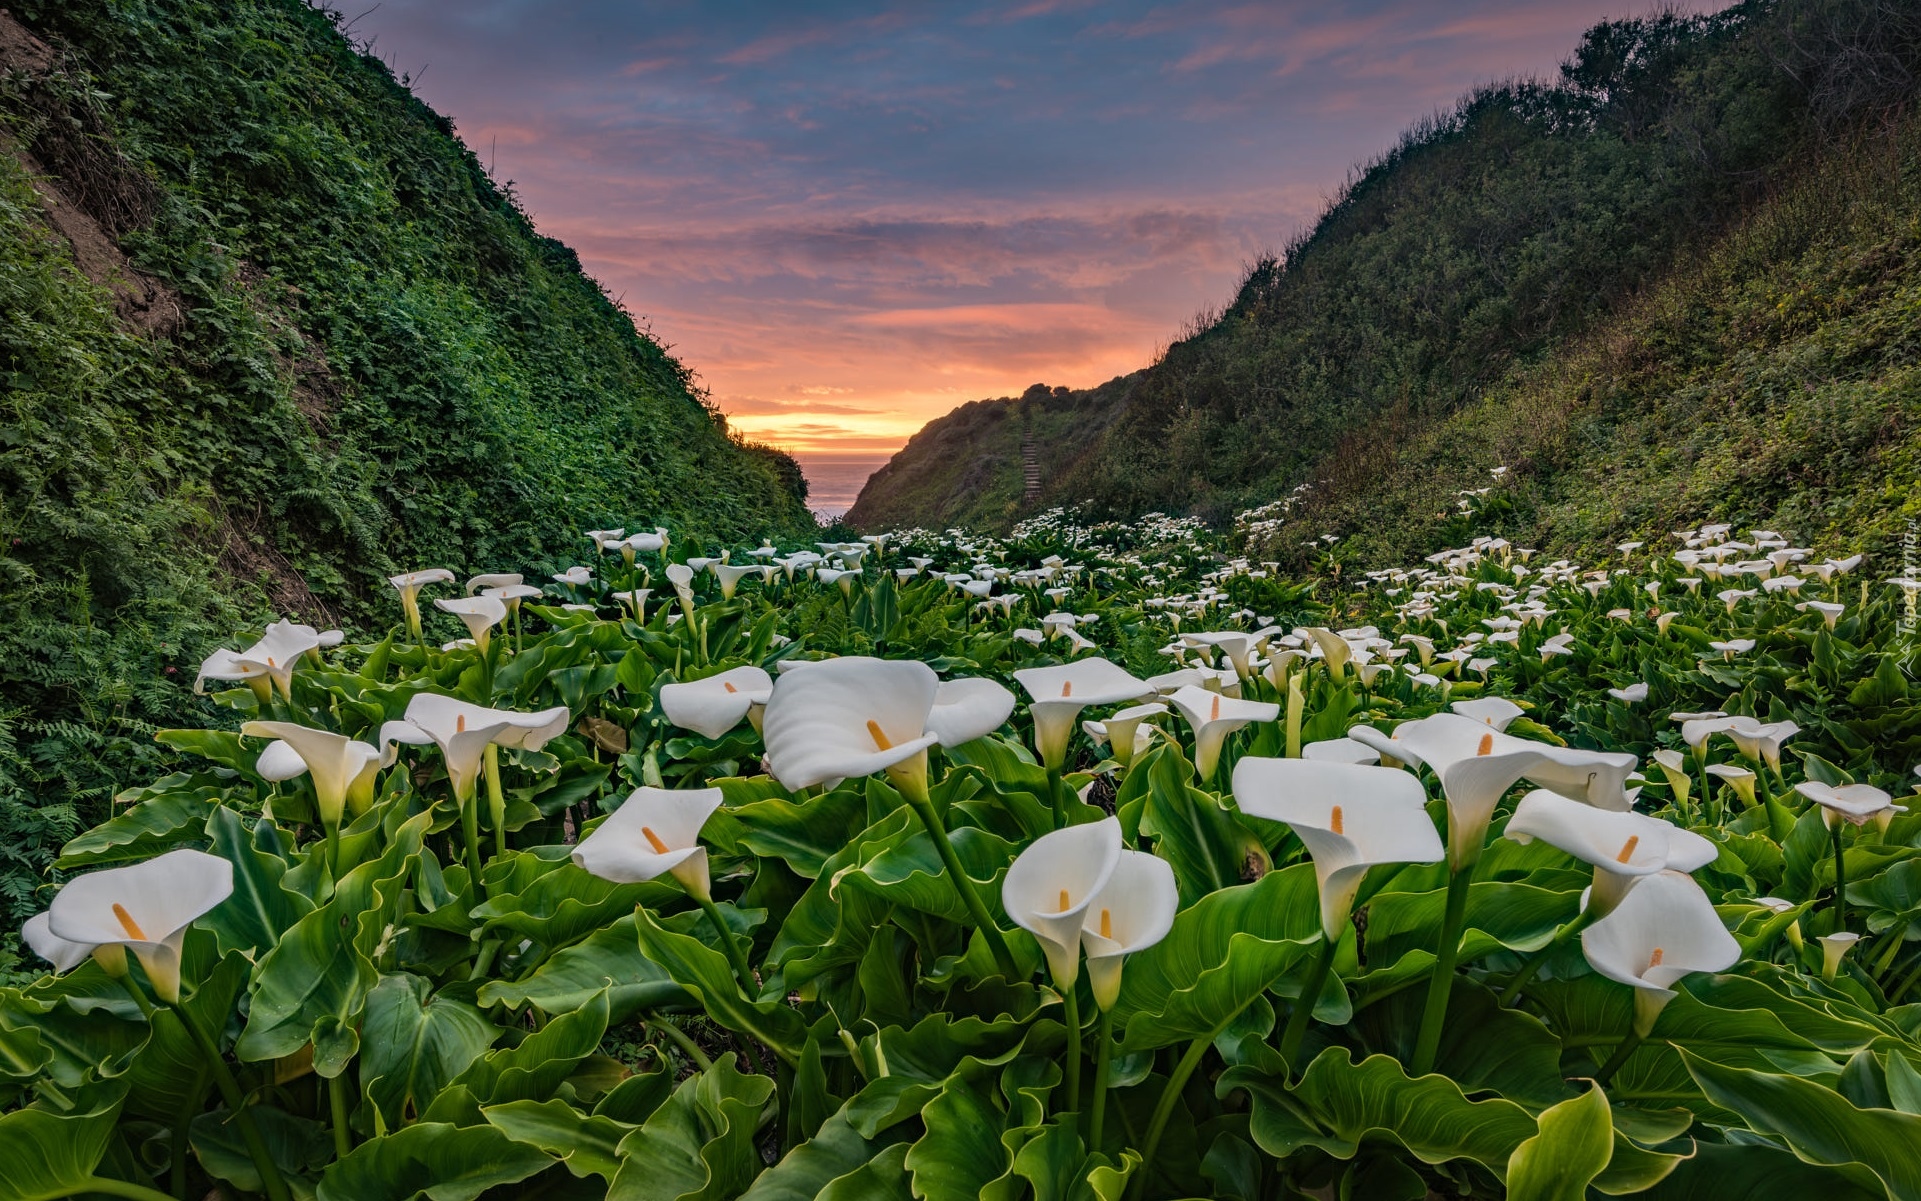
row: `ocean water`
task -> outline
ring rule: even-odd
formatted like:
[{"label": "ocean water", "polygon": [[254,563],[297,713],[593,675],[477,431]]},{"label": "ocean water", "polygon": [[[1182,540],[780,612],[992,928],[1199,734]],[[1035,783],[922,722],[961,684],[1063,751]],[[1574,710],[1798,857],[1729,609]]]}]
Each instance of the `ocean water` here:
[{"label": "ocean water", "polygon": [[795,452],[795,456],[809,485],[809,507],[824,518],[835,518],[844,515],[853,504],[866,480],[892,457],[890,453]]}]

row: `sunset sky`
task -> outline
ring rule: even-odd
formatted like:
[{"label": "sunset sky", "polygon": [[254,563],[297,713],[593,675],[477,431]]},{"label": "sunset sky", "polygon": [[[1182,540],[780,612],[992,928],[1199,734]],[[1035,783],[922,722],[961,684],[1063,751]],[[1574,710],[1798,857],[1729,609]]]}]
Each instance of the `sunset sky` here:
[{"label": "sunset sky", "polygon": [[1388,147],[1401,129],[1482,81],[1551,72],[1594,20],[1636,12],[1615,0],[1460,0],[1448,3],[1077,3],[1070,0],[913,6],[536,0],[386,0],[350,26],[432,103],[520,197],[542,231],[576,246],[588,270],[697,373],[738,429],[796,450],[892,451],[927,420],[973,398],[1017,394],[1033,382],[1086,387],[1143,365],[1202,307],[1229,299],[1245,263],[1308,223],[1355,163]]}]

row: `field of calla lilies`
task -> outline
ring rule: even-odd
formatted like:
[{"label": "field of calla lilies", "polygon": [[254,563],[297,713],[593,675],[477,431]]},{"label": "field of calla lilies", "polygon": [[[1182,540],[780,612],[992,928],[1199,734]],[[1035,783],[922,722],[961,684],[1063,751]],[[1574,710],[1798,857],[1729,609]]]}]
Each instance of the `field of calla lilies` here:
[{"label": "field of calla lilies", "polygon": [[1183,520],[1086,527],[1057,512],[999,539],[916,531],[806,547],[687,547],[664,531],[593,530],[587,563],[529,578],[425,570],[397,578],[393,632],[365,640],[282,621],[206,660],[199,685],[235,714],[231,728],[162,732],[195,767],[127,789],[111,820],[67,844],[25,939],[51,968],[0,1000],[0,1201],[65,1197],[474,1198],[1352,1198],[1921,1198],[1921,712],[1907,666],[1918,582],[1793,545],[1788,534],[1709,525],[1577,565],[1484,537],[1412,569],[1289,581]]}]

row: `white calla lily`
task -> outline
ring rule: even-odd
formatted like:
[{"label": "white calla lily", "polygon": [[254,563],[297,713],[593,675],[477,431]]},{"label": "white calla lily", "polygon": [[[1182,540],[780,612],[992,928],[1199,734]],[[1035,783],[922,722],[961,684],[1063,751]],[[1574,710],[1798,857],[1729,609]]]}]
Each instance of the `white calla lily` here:
[{"label": "white calla lily", "polygon": [[645,786],[638,788],[572,850],[573,864],[600,878],[617,883],[642,883],[670,873],[691,896],[702,901],[712,899],[707,849],[697,841],[706,822],[723,804],[721,789],[673,790]]},{"label": "white calla lily", "polygon": [[1098,822],[1070,826],[1042,835],[1019,854],[1007,871],[1002,888],[1003,906],[1012,920],[1039,940],[1057,988],[1071,988],[1078,978],[1079,956],[1087,908],[1106,886],[1124,850],[1119,820],[1110,817]]},{"label": "white calla lily", "polygon": [[1167,705],[1159,702],[1149,702],[1124,708],[1110,715],[1103,721],[1098,723],[1102,737],[1111,743],[1115,760],[1123,766],[1130,765],[1134,757],[1151,745],[1151,728],[1145,724],[1150,718],[1169,712]]},{"label": "white calla lily", "polygon": [[234,657],[239,665],[255,667],[265,672],[282,696],[290,699],[291,679],[296,662],[322,646],[322,637],[314,627],[283,620],[266,626],[261,639]]},{"label": "white calla lily", "polygon": [[267,667],[256,663],[243,661],[238,652],[223,648],[213,651],[201,664],[193,685],[195,695],[204,695],[205,680],[217,680],[248,683],[262,704],[269,700],[272,683]]},{"label": "white calla lily", "polygon": [[1015,695],[997,682],[982,678],[958,678],[940,682],[925,723],[926,731],[934,735],[942,747],[953,747],[982,737],[998,728],[1007,721],[1017,702]]},{"label": "white calla lily", "polygon": [[742,579],[752,575],[760,574],[763,568],[758,564],[739,566],[722,563],[711,563],[708,568],[719,580],[723,600],[732,600]]},{"label": "white calla lily", "polygon": [[435,583],[451,583],[456,578],[451,571],[443,568],[434,568],[390,577],[389,582],[398,592],[403,608],[407,631],[417,642],[421,637],[421,616],[418,601],[418,595],[422,587]]},{"label": "white calla lily", "polygon": [[[269,746],[285,746],[296,755],[312,779],[321,826],[331,831],[338,827],[351,794],[358,792],[365,797],[354,811],[363,811],[372,798],[372,785],[383,760],[381,748],[329,731],[281,721],[251,721],[241,725],[242,736],[280,740]],[[277,762],[267,764],[276,770],[285,770],[284,752],[275,752]]]},{"label": "white calla lily", "polygon": [[774,686],[772,677],[758,666],[746,665],[700,679],[665,685],[659,691],[664,714],[677,726],[693,731],[708,739],[718,739],[745,719],[759,716],[756,711],[767,704]]},{"label": "white calla lily", "polygon": [[[530,713],[485,708],[439,694],[421,693],[410,699],[403,719],[441,749],[455,798],[464,805],[473,799],[485,749],[491,743],[536,751],[568,727],[570,713],[565,705]],[[418,737],[391,730],[397,723],[389,723],[382,729],[382,740],[419,741]]]},{"label": "white calla lily", "polygon": [[1426,794],[1418,779],[1398,769],[1350,763],[1247,757],[1236,763],[1233,779],[1234,799],[1244,814],[1288,824],[1308,849],[1319,883],[1323,935],[1331,942],[1340,938],[1367,870],[1376,864],[1437,862],[1446,852],[1425,810]]},{"label": "white calla lily", "polygon": [[53,933],[50,926],[50,914],[42,912],[28,919],[21,928],[22,938],[34,953],[50,962],[57,973],[67,972],[85,962],[95,951],[95,944],[67,940]]},{"label": "white calla lily", "polygon": [[1640,880],[1615,909],[1582,932],[1582,946],[1588,962],[1599,974],[1635,988],[1634,1034],[1645,1037],[1667,1003],[1673,999],[1672,985],[1693,972],[1720,972],[1740,960],[1740,948],[1697,883],[1687,874],[1665,870]]},{"label": "white calla lily", "polygon": [[1508,698],[1491,696],[1453,702],[1451,706],[1453,712],[1481,723],[1499,732],[1504,732],[1514,719],[1526,711]]},{"label": "white calla lily", "polygon": [[763,734],[769,768],[784,787],[794,790],[833,780],[858,778],[889,769],[912,774],[917,759],[924,789],[926,749],[939,741],[938,734],[929,732],[926,723],[940,687],[937,675],[922,662],[849,656],[817,662],[782,675],[774,686],[763,717]]},{"label": "white calla lily", "polygon": [[1457,871],[1476,861],[1495,807],[1506,791],[1522,778],[1599,808],[1624,811],[1632,807],[1624,786],[1637,761],[1632,754],[1579,750],[1516,738],[1458,714],[1444,713],[1399,725],[1390,736],[1365,725],[1352,728],[1349,736],[1398,761],[1426,764],[1440,779],[1449,810],[1449,863]]},{"label": "white calla lily", "polygon": [[88,873],[66,883],[48,909],[48,932],[64,941],[97,948],[117,946],[135,954],[160,1000],[172,1004],[180,998],[180,955],[188,927],[228,898],[233,893],[233,866],[226,858],[183,848],[134,865]]},{"label": "white calla lily", "polygon": [[1154,855],[1123,848],[1105,884],[1090,898],[1082,913],[1081,943],[1086,955],[1088,977],[1094,1000],[1103,1013],[1111,1009],[1118,998],[1125,956],[1161,942],[1170,930],[1178,908],[1179,896],[1172,865]]},{"label": "white calla lily", "polygon": [[1376,765],[1380,764],[1380,753],[1373,748],[1353,739],[1341,737],[1304,744],[1301,748],[1301,759],[1313,762]]},{"label": "white calla lily", "polygon": [[1709,839],[1654,817],[1636,813],[1602,810],[1542,788],[1522,797],[1505,829],[1505,837],[1524,844],[1538,838],[1595,868],[1588,906],[1594,917],[1601,918],[1618,906],[1638,878],[1665,870],[1690,872],[1713,861],[1720,852]]},{"label": "white calla lily", "polygon": [[1816,781],[1805,781],[1795,785],[1795,791],[1821,806],[1825,823],[1830,826],[1841,820],[1861,827],[1885,812],[1905,812],[1907,807],[1894,804],[1890,794],[1873,786],[1860,783],[1834,786]]},{"label": "white calla lily", "polygon": [[437,599],[435,603],[438,608],[455,616],[466,626],[477,650],[483,655],[487,654],[492,628],[507,618],[508,610],[504,599],[489,595],[454,599]]},{"label": "white calla lily", "polygon": [[1277,721],[1280,715],[1280,705],[1269,702],[1258,702],[1226,697],[1199,687],[1187,686],[1169,696],[1169,703],[1181,713],[1191,727],[1195,740],[1194,764],[1197,776],[1203,781],[1211,780],[1218,765],[1219,756],[1227,736],[1251,723]]},{"label": "white calla lily", "polygon": [[1057,771],[1063,764],[1074,723],[1084,707],[1136,701],[1152,693],[1149,685],[1103,657],[1089,657],[1064,665],[1014,671],[1014,679],[1028,692],[1035,729],[1035,746],[1044,766]]}]

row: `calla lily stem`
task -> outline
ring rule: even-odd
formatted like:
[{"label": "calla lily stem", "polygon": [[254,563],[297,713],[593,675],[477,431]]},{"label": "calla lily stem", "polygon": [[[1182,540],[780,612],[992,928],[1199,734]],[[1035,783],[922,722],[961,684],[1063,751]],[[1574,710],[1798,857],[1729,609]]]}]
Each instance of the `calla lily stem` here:
[{"label": "calla lily stem", "polygon": [[486,748],[484,760],[484,773],[488,795],[490,820],[494,831],[496,855],[504,857],[508,851],[504,794],[501,781],[499,762],[499,743],[489,743]]},{"label": "calla lily stem", "polygon": [[1588,908],[1554,935],[1549,944],[1533,954],[1528,961],[1516,974],[1499,995],[1498,1004],[1504,1008],[1510,1006],[1516,998],[1544,965],[1552,952],[1565,943],[1568,939],[1591,923],[1593,910]]},{"label": "calla lily stem", "polygon": [[673,1022],[657,1014],[652,1014],[646,1020],[647,1024],[653,1027],[664,1035],[703,1072],[712,1068],[712,1061],[696,1043]]},{"label": "calla lily stem", "polygon": [[1440,944],[1410,1068],[1410,1076],[1421,1076],[1431,1072],[1437,1052],[1459,955],[1461,935],[1473,869],[1471,862],[1455,871],[1449,882]]},{"label": "calla lily stem", "polygon": [[1071,1112],[1078,1112],[1080,1108],[1080,1084],[1082,1057],[1082,1024],[1076,983],[1067,985],[1063,990],[1068,1039],[1066,1059],[1066,1083],[1067,1109]]},{"label": "calla lily stem", "polygon": [[1137,1201],[1144,1195],[1160,1140],[1182,1091],[1216,1036],[1228,1024],[1224,1021],[1214,1030],[1194,1040],[1178,1063],[1163,1089],[1141,1147],[1142,1162],[1130,1189],[1130,1197]]},{"label": "calla lily stem", "polygon": [[1594,1079],[1597,1088],[1606,1086],[1612,1077],[1644,1040],[1644,1036],[1638,1032],[1631,1032],[1618,1046],[1607,1062],[1598,1071]]},{"label": "calla lily stem", "polygon": [[179,1020],[198,1046],[247,1149],[261,1177],[263,1189],[271,1201],[291,1201],[291,1194],[247,1106],[245,1096],[225,1062],[217,1045],[187,1009],[177,1004],[172,1007]]},{"label": "calla lily stem", "polygon": [[346,1157],[352,1150],[351,1134],[347,1122],[347,1100],[345,1076],[344,1072],[328,1080],[327,1084],[329,1096],[333,1140],[337,1159]]},{"label": "calla lily stem", "polygon": [[1112,1011],[1106,1010],[1101,1013],[1097,1028],[1096,1063],[1094,1086],[1088,1129],[1088,1149],[1098,1154],[1101,1144],[1105,1109],[1110,1082],[1112,1046]]},{"label": "calla lily stem", "polygon": [[471,886],[476,898],[484,897],[481,880],[480,836],[476,798],[470,797],[463,802],[456,801],[460,809],[467,862],[471,878]]},{"label": "calla lily stem", "polygon": [[1053,829],[1061,829],[1067,824],[1066,811],[1066,790],[1063,782],[1061,769],[1057,766],[1046,768],[1046,777],[1053,820]]},{"label": "calla lily stem", "polygon": [[963,904],[969,911],[1004,977],[1010,981],[1018,980],[1018,968],[1002,932],[993,919],[973,882],[964,872],[940,816],[924,791],[916,797],[910,788],[907,800],[924,824]]},{"label": "calla lily stem", "polygon": [[1290,1016],[1279,1047],[1280,1055],[1292,1071],[1305,1034],[1309,1018],[1330,972],[1339,947],[1338,940],[1325,939],[1321,951],[1316,957],[1293,1012]]},{"label": "calla lily stem", "polygon": [[714,927],[730,964],[745,996],[750,1000],[758,999],[760,986],[744,953],[734,935],[714,901],[708,896],[696,894],[695,899]]},{"label": "calla lily stem", "polygon": [[1843,821],[1836,820],[1831,822],[1830,831],[1832,844],[1835,878],[1833,901],[1835,912],[1835,931],[1846,930],[1846,889],[1847,885],[1843,847]]}]

